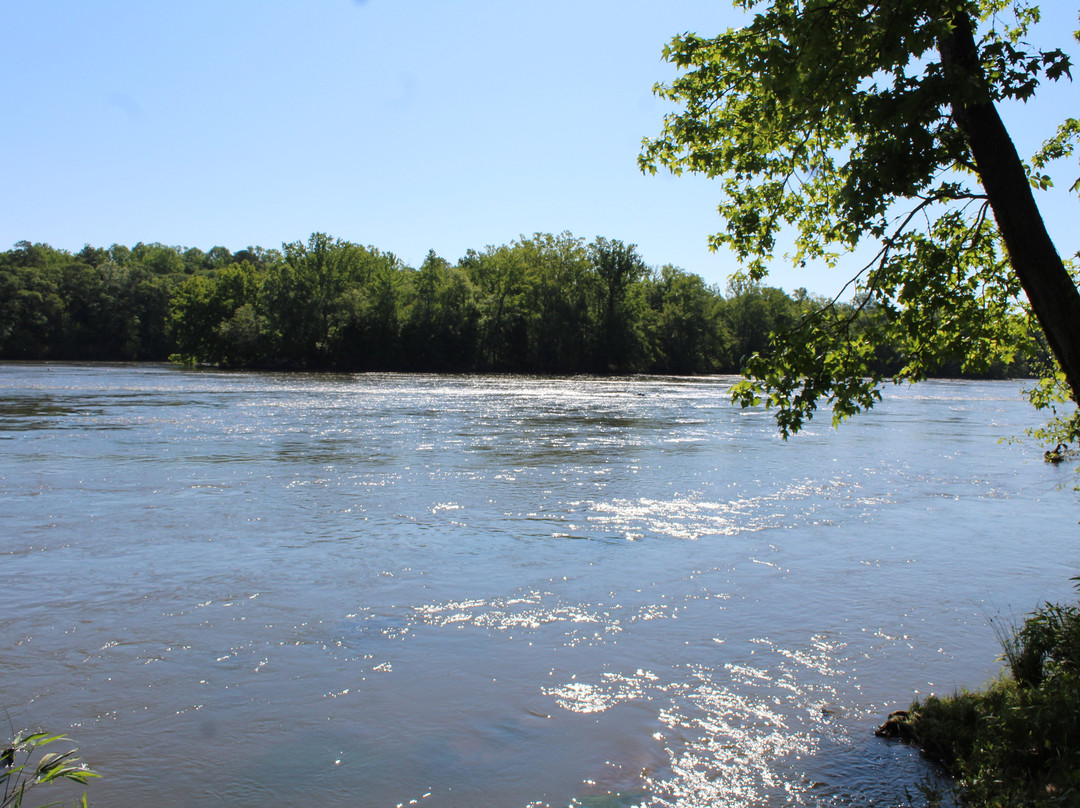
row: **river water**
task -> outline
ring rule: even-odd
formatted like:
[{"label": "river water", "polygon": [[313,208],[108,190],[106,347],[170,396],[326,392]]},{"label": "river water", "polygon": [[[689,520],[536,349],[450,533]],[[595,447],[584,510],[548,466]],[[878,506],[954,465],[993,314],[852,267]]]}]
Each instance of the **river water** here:
[{"label": "river water", "polygon": [[935,382],[889,389],[880,408],[833,431],[825,418],[785,444],[764,412],[729,405],[730,378],[558,379],[507,377],[229,373],[149,365],[111,366],[0,364],[0,701],[15,728],[40,726],[69,733],[103,778],[90,786],[91,801],[104,806],[396,806],[504,808],[903,805],[931,771],[909,747],[873,737],[873,727],[914,695],[981,685],[1000,668],[995,630],[1046,600],[1069,599],[1080,562],[1073,471],[1045,464],[1032,444],[998,442],[1037,422],[1014,382]]}]

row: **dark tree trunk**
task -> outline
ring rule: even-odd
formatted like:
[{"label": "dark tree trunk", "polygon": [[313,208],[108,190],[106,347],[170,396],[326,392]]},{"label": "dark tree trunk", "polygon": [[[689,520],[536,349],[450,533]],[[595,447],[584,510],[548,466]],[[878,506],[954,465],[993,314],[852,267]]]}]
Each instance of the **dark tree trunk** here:
[{"label": "dark tree trunk", "polygon": [[952,104],[953,118],[964,134],[1005,244],[1010,262],[1020,281],[1053,353],[1066,375],[1074,402],[1080,404],[1080,293],[1066,270],[1043,223],[1021,160],[991,100],[976,88],[985,85],[969,15],[958,14],[950,33],[938,40],[938,48],[946,74],[958,89],[954,92]]}]

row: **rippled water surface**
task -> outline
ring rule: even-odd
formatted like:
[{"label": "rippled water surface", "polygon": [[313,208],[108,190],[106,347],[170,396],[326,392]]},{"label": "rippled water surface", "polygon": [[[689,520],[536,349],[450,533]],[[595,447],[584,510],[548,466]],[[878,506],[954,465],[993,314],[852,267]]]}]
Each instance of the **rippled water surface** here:
[{"label": "rippled water surface", "polygon": [[910,748],[873,738],[872,727],[914,695],[982,684],[999,668],[991,618],[1016,618],[1042,600],[1068,598],[1080,560],[1071,469],[1046,465],[1033,445],[998,443],[1036,421],[1013,383],[939,382],[889,390],[880,409],[833,431],[825,419],[785,445],[765,414],[728,405],[729,379],[556,379],[381,375],[333,376],[217,373],[164,367],[0,364],[0,649],[0,702],[15,724],[68,731],[103,777],[89,791],[99,806],[287,805],[445,807],[898,805],[928,771]]}]

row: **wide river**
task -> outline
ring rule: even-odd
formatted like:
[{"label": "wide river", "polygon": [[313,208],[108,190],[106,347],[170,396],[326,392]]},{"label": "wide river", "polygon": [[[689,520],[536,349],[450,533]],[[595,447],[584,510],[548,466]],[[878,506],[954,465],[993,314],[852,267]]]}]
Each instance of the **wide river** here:
[{"label": "wide river", "polygon": [[330,806],[498,808],[902,805],[931,770],[909,746],[874,738],[873,727],[914,696],[983,684],[1000,669],[996,632],[1045,600],[1071,599],[1080,561],[1074,471],[1045,463],[1031,442],[999,442],[1038,422],[1014,382],[935,382],[889,389],[879,408],[833,431],[826,415],[785,444],[764,410],[741,410],[728,403],[729,378],[555,378],[227,373],[148,365],[112,366],[0,364],[0,702],[15,729],[38,726],[70,734],[102,777],[88,788],[100,806]]}]

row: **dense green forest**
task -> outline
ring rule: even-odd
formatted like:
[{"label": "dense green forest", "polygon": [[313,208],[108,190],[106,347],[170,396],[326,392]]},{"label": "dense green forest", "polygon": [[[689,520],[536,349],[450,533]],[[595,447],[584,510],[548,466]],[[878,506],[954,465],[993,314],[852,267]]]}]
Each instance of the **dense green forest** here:
[{"label": "dense green forest", "polygon": [[[774,287],[733,282],[725,292],[674,266],[648,267],[632,245],[599,237],[588,243],[569,234],[542,234],[468,253],[454,264],[430,252],[420,268],[409,267],[393,254],[318,233],[277,250],[251,247],[233,253],[220,245],[207,251],[154,244],[85,248],[75,253],[23,241],[0,255],[0,359],[174,361],[233,367],[269,367],[358,371],[366,370],[701,374],[739,371],[746,357],[768,348],[769,334],[783,331],[827,302],[798,289],[792,296]],[[855,328],[871,328],[889,313],[866,306],[852,320]],[[884,372],[904,366],[903,352],[882,350],[875,360]],[[1024,375],[1027,367],[1022,357],[1011,365],[992,367],[992,375]],[[945,363],[937,375],[963,376],[960,363]]]}]

